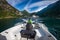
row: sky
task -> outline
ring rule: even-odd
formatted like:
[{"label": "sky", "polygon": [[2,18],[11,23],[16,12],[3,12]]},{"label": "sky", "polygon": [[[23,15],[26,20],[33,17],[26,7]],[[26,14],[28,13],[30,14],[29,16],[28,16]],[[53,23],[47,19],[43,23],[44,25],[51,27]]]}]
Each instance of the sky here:
[{"label": "sky", "polygon": [[24,11],[25,10],[30,13],[32,13],[40,11],[47,7],[49,6],[47,5],[50,5],[58,1],[59,0],[6,0],[9,4],[15,8],[20,11]]}]

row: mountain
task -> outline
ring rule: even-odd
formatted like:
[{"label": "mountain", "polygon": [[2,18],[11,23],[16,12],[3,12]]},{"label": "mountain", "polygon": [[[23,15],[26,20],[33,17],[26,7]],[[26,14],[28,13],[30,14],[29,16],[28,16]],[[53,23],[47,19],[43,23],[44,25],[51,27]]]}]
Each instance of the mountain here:
[{"label": "mountain", "polygon": [[6,0],[0,0],[0,18],[2,18],[7,17],[5,18],[13,17],[17,17],[21,16],[22,13],[21,12],[17,10],[9,4],[8,4]]},{"label": "mountain", "polygon": [[50,5],[46,8],[42,10],[35,14],[41,17],[50,17],[54,18],[59,17],[60,19],[60,1],[59,1],[55,3]]}]

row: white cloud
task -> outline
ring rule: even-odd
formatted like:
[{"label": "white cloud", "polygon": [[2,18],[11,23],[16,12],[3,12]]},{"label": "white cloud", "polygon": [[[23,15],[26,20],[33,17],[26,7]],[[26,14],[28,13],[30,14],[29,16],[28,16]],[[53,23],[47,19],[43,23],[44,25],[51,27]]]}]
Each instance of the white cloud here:
[{"label": "white cloud", "polygon": [[41,7],[34,11],[32,12],[37,12],[42,10],[43,9],[47,7],[48,6],[43,6],[45,7]]},{"label": "white cloud", "polygon": [[[8,3],[17,9],[20,10],[20,9],[15,6],[17,5],[25,1],[26,2],[27,1],[27,3],[24,9],[25,11],[26,9],[29,13],[36,12],[40,11],[45,8],[49,5],[54,3],[59,0],[45,0],[41,1],[37,0],[39,2],[35,2],[31,4],[32,1],[35,1],[33,0],[6,0]],[[40,7],[34,10],[30,11],[30,8],[36,7],[34,6]],[[28,3],[28,1],[29,1],[29,2]],[[21,5],[19,5],[19,6],[20,6]]]},{"label": "white cloud", "polygon": [[7,2],[13,6],[14,6],[21,3],[25,1],[26,0],[6,0]]},{"label": "white cloud", "polygon": [[[49,5],[54,3],[58,0],[51,0],[47,1],[41,1],[33,3],[29,5],[29,4],[25,7],[25,11],[26,10],[30,13],[37,12],[45,8]],[[31,11],[28,9],[35,7],[36,6],[40,7],[35,10]]]},{"label": "white cloud", "polygon": [[41,11],[43,9],[47,7],[47,6],[42,7],[44,6],[40,7],[35,10],[31,11],[27,9],[26,10],[30,13]]}]

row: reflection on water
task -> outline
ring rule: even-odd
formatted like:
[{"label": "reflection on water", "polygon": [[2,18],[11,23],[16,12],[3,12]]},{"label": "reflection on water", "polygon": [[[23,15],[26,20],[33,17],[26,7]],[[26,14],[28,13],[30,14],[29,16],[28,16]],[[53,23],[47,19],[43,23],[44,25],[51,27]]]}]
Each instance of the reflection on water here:
[{"label": "reflection on water", "polygon": [[0,32],[1,32],[9,28],[13,27],[16,23],[20,22],[21,24],[22,20],[18,19],[0,19]]},{"label": "reflection on water", "polygon": [[[50,32],[59,40],[60,40],[60,19],[44,19],[41,21],[45,21],[43,23],[47,26]],[[14,26],[15,24],[20,23],[23,21],[19,18],[17,19],[0,19],[0,32],[4,31],[5,30]],[[40,23],[41,19],[38,20]]]},{"label": "reflection on water", "polygon": [[48,19],[50,20],[45,20],[44,24],[48,27],[49,31],[59,40],[60,40],[60,19]]}]

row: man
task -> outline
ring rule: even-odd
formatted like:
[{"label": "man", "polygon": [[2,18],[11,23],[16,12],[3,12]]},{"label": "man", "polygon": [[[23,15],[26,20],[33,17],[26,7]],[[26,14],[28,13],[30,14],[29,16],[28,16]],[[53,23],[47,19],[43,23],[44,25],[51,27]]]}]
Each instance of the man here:
[{"label": "man", "polygon": [[29,19],[26,26],[26,30],[32,30],[33,29],[32,22],[32,21],[29,17]]},{"label": "man", "polygon": [[32,21],[29,17],[29,19],[26,26],[26,30],[21,30],[20,33],[21,33],[21,37],[27,38],[27,39],[28,40],[28,38],[30,39],[34,39],[35,40],[36,32],[36,31],[31,29],[33,29],[32,22]]}]

